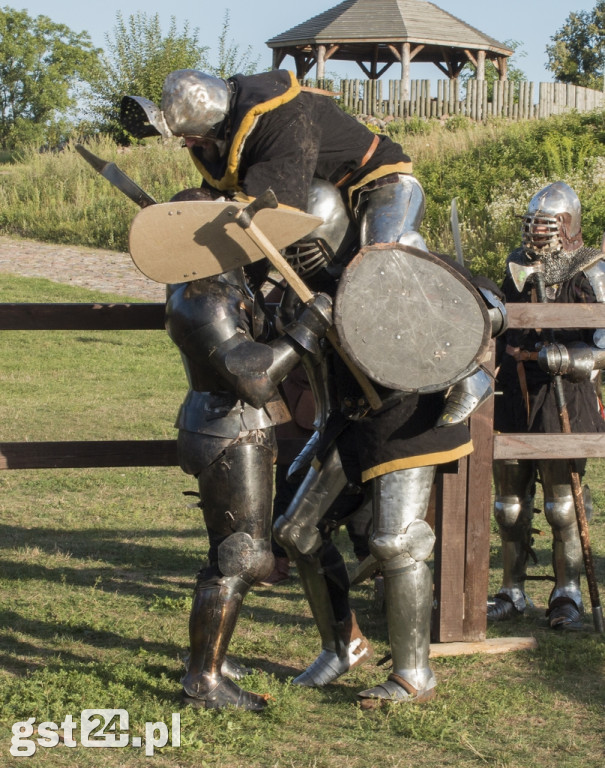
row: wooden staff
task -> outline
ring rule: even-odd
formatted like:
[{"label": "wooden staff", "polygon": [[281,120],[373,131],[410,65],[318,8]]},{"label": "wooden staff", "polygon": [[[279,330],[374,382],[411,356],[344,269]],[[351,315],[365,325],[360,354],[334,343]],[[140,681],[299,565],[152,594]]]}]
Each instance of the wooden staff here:
[{"label": "wooden staff", "polygon": [[[235,221],[242,227],[249,237],[267,257],[272,264],[281,274],[303,303],[307,304],[313,299],[314,294],[287,261],[252,220],[255,214],[263,208],[277,208],[277,199],[273,191],[269,189],[247,206],[236,213],[234,217]],[[335,327],[331,325],[326,334],[328,339],[341,357],[360,386],[371,408],[377,411],[382,405],[382,401],[370,381],[348,356],[342,346]]]},{"label": "wooden staff", "polygon": [[[577,471],[574,459],[569,459],[570,478],[576,516],[593,615],[593,620],[596,631],[603,634],[605,630],[597,582],[594,568],[584,501],[579,475]],[[568,434],[572,433],[561,375],[552,373],[552,378],[561,429],[563,433]],[[536,263],[533,270],[537,296],[540,303],[547,303],[544,276],[540,266]],[[554,341],[553,331],[547,333],[550,341]]]}]

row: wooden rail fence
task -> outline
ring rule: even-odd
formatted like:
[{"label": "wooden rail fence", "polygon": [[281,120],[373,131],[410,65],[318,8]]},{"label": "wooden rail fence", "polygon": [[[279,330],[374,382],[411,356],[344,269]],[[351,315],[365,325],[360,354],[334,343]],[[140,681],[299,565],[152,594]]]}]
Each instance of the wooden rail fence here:
[{"label": "wooden rail fence", "polygon": [[[602,436],[576,434],[568,435],[493,435],[493,399],[489,399],[469,420],[475,451],[446,470],[438,473],[434,493],[435,529],[437,536],[435,551],[435,603],[432,633],[433,643],[484,641],[486,632],[486,603],[489,569],[489,542],[491,507],[491,458],[530,458],[605,457],[605,441]],[[0,442],[0,469],[11,470],[50,468],[115,467],[134,466],[174,466],[178,464],[175,440],[123,441],[83,441],[48,442]],[[0,304],[0,330],[46,331],[51,330],[164,330],[164,304]],[[518,328],[605,327],[605,305],[556,305],[508,304],[509,326]]]},{"label": "wooden rail fence", "polygon": [[[431,94],[431,80],[414,80],[410,82],[410,92],[408,98],[403,95],[403,81],[396,80],[382,81],[353,79],[340,81],[340,91],[336,94],[341,105],[355,114],[369,115],[381,118],[389,116],[400,118],[418,117],[440,119],[458,115],[464,116],[476,121],[484,121],[491,117],[498,117],[519,120],[542,118],[571,111],[586,112],[605,108],[605,93],[571,84],[542,82],[537,85],[531,82],[494,81],[490,95],[487,81],[469,80],[465,88],[456,80],[438,80],[436,94]],[[316,81],[306,80],[305,85],[333,91],[333,83],[327,80]]]}]

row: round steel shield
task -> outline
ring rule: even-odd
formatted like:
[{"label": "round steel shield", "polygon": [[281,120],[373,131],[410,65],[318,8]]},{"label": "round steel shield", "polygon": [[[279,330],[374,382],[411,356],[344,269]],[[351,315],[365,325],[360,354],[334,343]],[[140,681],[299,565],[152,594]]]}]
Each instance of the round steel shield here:
[{"label": "round steel shield", "polygon": [[446,388],[474,370],[486,355],[491,333],[491,326],[487,309],[479,293],[455,266],[435,255],[407,246],[392,243],[373,245],[362,250],[345,269],[339,283],[334,306],[335,323],[343,348],[369,378],[389,388],[412,392],[432,392]]}]

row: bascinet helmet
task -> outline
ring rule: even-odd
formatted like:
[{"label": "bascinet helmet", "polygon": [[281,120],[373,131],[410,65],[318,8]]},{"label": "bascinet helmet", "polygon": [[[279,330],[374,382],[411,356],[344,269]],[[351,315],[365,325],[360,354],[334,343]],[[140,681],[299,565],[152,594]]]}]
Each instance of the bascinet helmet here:
[{"label": "bascinet helmet", "polygon": [[173,135],[180,136],[211,137],[227,115],[229,104],[229,88],[224,80],[196,70],[186,69],[173,71],[165,78],[162,95],[161,109],[167,125]]},{"label": "bascinet helmet", "polygon": [[357,243],[357,231],[349,215],[340,193],[334,185],[327,181],[315,177],[310,186],[306,213],[321,217],[324,222],[310,233],[284,250],[283,254],[295,271],[301,276],[310,277],[327,267],[341,263]]},{"label": "bascinet helmet", "polygon": [[227,83],[223,80],[196,70],[175,70],[167,76],[164,82],[160,108],[150,100],[135,96],[124,96],[121,102],[120,123],[136,138],[158,135],[168,138],[176,136],[213,137],[228,112],[230,93]]},{"label": "bascinet helmet", "polygon": [[577,194],[565,182],[557,181],[545,187],[534,195],[523,218],[522,233],[522,245],[526,258],[531,261],[552,256],[562,251],[567,252],[575,251],[583,245],[581,226],[581,205]]}]

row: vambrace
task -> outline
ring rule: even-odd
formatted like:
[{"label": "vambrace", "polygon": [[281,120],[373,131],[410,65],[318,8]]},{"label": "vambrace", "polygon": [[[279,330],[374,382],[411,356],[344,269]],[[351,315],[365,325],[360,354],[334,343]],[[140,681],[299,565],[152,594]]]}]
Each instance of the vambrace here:
[{"label": "vambrace", "polygon": [[235,391],[237,396],[256,408],[261,408],[278,395],[277,384],[301,361],[302,351],[289,338],[281,338],[270,344],[264,344],[246,340],[232,347],[233,339],[217,350],[213,356],[215,366],[221,355],[225,376]]},{"label": "vambrace", "polygon": [[426,246],[418,232],[425,210],[425,194],[420,182],[412,174],[397,174],[397,180],[372,189],[370,185],[360,190],[359,203],[358,207],[361,212],[360,242],[363,247],[376,243],[386,243],[399,242],[426,250]]},{"label": "vambrace", "polygon": [[591,347],[583,342],[572,342],[566,345],[555,343],[544,344],[539,350],[537,360],[541,369],[553,375],[565,376],[569,381],[578,382],[589,379],[594,369],[603,369],[605,365],[605,350],[595,347]]},{"label": "vambrace", "polygon": [[488,313],[491,323],[491,335],[493,339],[506,331],[508,327],[508,318],[506,308],[504,302],[497,296],[495,292],[483,286],[478,286],[478,289],[488,307]]},{"label": "vambrace", "polygon": [[327,294],[320,293],[315,295],[312,300],[304,305],[302,311],[294,321],[285,326],[283,333],[295,340],[305,351],[315,354],[319,353],[319,342],[326,334],[332,323],[332,300]]},{"label": "vambrace", "polygon": [[478,370],[455,383],[450,389],[446,397],[445,407],[435,426],[442,427],[458,424],[469,418],[493,393],[492,378],[480,367]]}]

